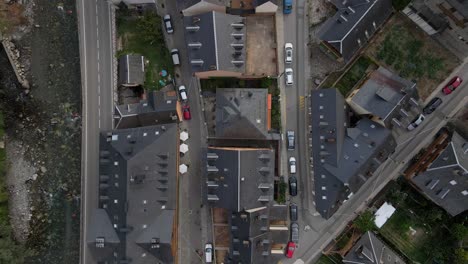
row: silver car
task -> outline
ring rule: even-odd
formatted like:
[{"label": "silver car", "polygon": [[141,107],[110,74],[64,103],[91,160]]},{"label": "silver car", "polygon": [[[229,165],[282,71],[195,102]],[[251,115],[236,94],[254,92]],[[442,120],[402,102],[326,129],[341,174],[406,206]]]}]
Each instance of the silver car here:
[{"label": "silver car", "polygon": [[293,59],[293,47],[292,43],[286,43],[285,46],[285,63],[289,64],[292,63]]},{"label": "silver car", "polygon": [[291,225],[291,241],[297,244],[299,243],[299,227],[298,223],[294,222]]},{"label": "silver car", "polygon": [[287,132],[287,149],[290,150],[294,150],[295,148],[295,132],[290,130],[288,131]]},{"label": "silver car", "polygon": [[407,128],[410,131],[414,130],[416,128],[424,121],[425,117],[423,114],[419,114],[413,121],[414,122],[411,122]]}]

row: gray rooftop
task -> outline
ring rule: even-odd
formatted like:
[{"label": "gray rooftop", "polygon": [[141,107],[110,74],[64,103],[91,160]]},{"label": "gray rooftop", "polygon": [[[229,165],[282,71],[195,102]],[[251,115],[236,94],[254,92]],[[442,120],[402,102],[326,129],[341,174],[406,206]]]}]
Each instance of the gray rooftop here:
[{"label": "gray rooftop", "polygon": [[246,36],[245,23],[245,18],[218,12],[212,11],[200,15],[184,17],[184,30],[190,63],[193,72],[200,72],[217,70],[244,73],[246,56],[245,51],[245,40]]},{"label": "gray rooftop", "polygon": [[468,141],[455,132],[452,137],[451,141],[447,146],[433,162],[426,171],[415,176],[412,180],[415,185],[427,196],[437,204],[446,210],[450,214],[454,216],[468,210]]},{"label": "gray rooftop", "polygon": [[369,231],[364,234],[361,237],[345,256],[342,263],[363,264],[403,264],[406,262],[393,251],[372,232]]},{"label": "gray rooftop", "polygon": [[119,83],[123,85],[128,85],[135,86],[142,85],[145,80],[145,67],[144,56],[137,54],[128,54],[120,57],[119,60]]},{"label": "gray rooftop", "polygon": [[[116,259],[121,261],[132,260],[132,263],[153,263],[157,262],[168,263],[173,263],[172,246],[172,234],[173,222],[176,206],[176,189],[178,142],[178,130],[176,124],[169,124],[162,126],[155,126],[118,130],[111,132],[103,132],[100,137],[99,184],[99,208],[88,232],[90,239],[87,244],[92,250],[95,260],[112,262]],[[96,239],[102,239],[103,243],[99,247]],[[111,229],[118,235],[118,241],[115,236]]]},{"label": "gray rooftop", "polygon": [[138,127],[155,125],[174,122],[178,120],[177,113],[177,95],[175,91],[169,91],[165,92],[161,91],[154,91],[148,93],[148,99],[140,101],[139,103],[115,106],[116,128],[117,129],[133,128]]},{"label": "gray rooftop", "polygon": [[416,84],[410,81],[404,79],[382,67],[380,67],[373,72],[357,91],[351,99],[352,102],[374,115],[379,117],[384,121],[391,117],[393,112],[401,110],[398,107],[403,101],[408,99],[414,92]]},{"label": "gray rooftop", "polygon": [[468,0],[447,0],[447,1],[451,6],[455,8],[455,10],[459,12],[465,19],[468,19]]},{"label": "gray rooftop", "polygon": [[223,138],[256,139],[265,139],[268,134],[267,113],[268,115],[267,107],[268,89],[236,88],[218,88],[216,91],[216,138]]},{"label": "gray rooftop", "polygon": [[320,29],[318,35],[320,39],[327,42],[337,50],[341,54],[345,61],[349,61],[360,48],[364,46],[377,30],[392,13],[392,7],[391,0],[361,0],[341,1],[332,1],[336,6],[338,10],[335,15],[327,20]]},{"label": "gray rooftop", "polygon": [[323,217],[328,219],[338,208],[337,204],[347,199],[348,195],[357,191],[395,148],[395,142],[389,130],[366,118],[361,118],[354,127],[349,127],[349,111],[340,93],[335,88],[312,91],[312,133],[314,170],[316,201],[316,208]]},{"label": "gray rooftop", "polygon": [[275,160],[274,150],[270,149],[228,148],[221,148],[209,147],[207,155],[207,169],[208,179],[207,183],[208,189],[208,201],[212,203],[214,207],[224,208],[236,212],[264,207],[273,199],[273,184]]},{"label": "gray rooftop", "polygon": [[204,3],[221,5],[222,6],[226,6],[229,1],[231,0],[177,0],[177,7],[179,11],[182,11],[183,10],[199,3]]}]

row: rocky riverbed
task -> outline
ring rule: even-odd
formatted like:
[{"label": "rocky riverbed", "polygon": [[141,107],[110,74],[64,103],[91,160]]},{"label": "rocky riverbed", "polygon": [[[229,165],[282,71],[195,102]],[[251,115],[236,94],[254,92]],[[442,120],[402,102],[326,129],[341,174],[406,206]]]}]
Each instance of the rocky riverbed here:
[{"label": "rocky riverbed", "polygon": [[27,22],[13,33],[11,40],[18,52],[18,59],[20,66],[30,85],[30,89],[26,89],[19,84],[4,52],[0,52],[0,106],[5,115],[7,156],[9,165],[8,178],[8,187],[10,194],[10,215],[16,238],[20,241],[25,242],[28,248],[33,249],[37,254],[26,263],[78,263],[79,250],[81,159],[81,94],[79,54],[75,1],[33,0],[21,3],[25,6]]}]

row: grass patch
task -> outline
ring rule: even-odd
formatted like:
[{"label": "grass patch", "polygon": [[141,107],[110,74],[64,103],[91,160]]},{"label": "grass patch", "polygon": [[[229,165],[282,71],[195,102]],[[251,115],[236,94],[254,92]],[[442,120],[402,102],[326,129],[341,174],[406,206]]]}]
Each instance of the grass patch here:
[{"label": "grass patch", "polygon": [[[124,11],[117,14],[117,31],[122,40],[122,49],[117,52],[117,57],[127,54],[140,54],[144,56],[147,61],[144,89],[157,90],[165,85],[172,80],[169,76],[173,76],[174,68],[170,53],[165,45],[161,18],[154,12],[148,11],[142,16],[133,16]],[[159,75],[159,72],[164,69],[170,74],[164,78]]]},{"label": "grass patch", "polygon": [[[269,92],[272,96],[272,100],[271,119],[271,126],[272,130],[275,130],[280,131],[281,129],[281,115],[280,94],[280,90],[278,86],[277,85],[276,80],[273,80],[273,82],[274,83],[267,83],[265,80],[265,84],[268,84],[268,88]],[[267,79],[268,81],[272,80],[272,79]]]},{"label": "grass patch", "polygon": [[359,81],[365,77],[365,74],[370,65],[375,66],[375,64],[367,57],[361,56],[336,83],[332,86],[338,89],[345,98],[349,93]]},{"label": "grass patch", "polygon": [[277,190],[275,200],[280,204],[284,204],[286,201],[286,197],[287,183],[284,182],[283,177],[280,177],[280,181],[278,182],[276,186],[277,186]]},{"label": "grass patch", "polygon": [[342,264],[342,258],[339,254],[335,254],[327,255],[322,254],[322,255],[317,261],[315,264]]}]

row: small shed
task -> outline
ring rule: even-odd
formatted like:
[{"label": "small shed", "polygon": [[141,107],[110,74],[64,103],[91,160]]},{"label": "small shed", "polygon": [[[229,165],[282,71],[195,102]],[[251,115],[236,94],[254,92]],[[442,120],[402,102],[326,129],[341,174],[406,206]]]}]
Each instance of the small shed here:
[{"label": "small shed", "polygon": [[119,58],[119,84],[126,87],[132,87],[139,86],[144,84],[145,76],[145,61],[144,56],[137,54],[127,54]]},{"label": "small shed", "polygon": [[386,202],[377,210],[377,211],[375,214],[375,225],[379,228],[381,228],[391,216],[392,216],[396,209],[390,204]]}]

